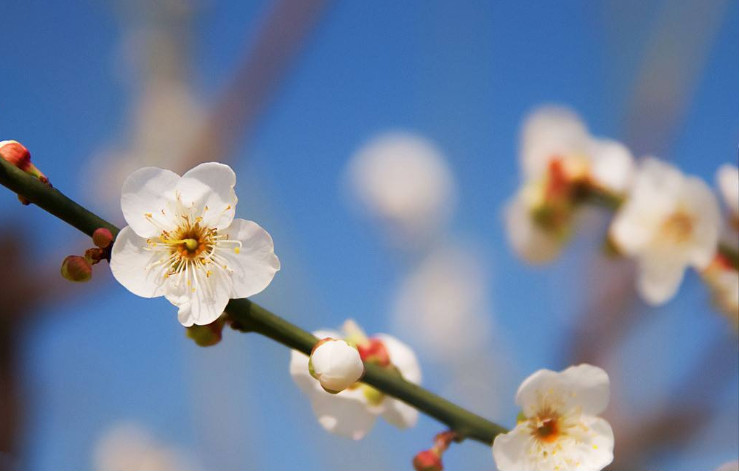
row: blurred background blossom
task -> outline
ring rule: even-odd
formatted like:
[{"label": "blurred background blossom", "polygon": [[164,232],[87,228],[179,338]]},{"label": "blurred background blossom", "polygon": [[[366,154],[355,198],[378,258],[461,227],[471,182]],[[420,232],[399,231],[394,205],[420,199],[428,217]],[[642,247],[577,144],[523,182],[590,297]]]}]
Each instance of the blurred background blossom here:
[{"label": "blurred background blossom", "polygon": [[[554,3],[302,1],[206,2],[162,1],[7,2],[0,49],[6,65],[0,84],[0,139],[18,139],[32,151],[35,163],[63,192],[115,222],[122,222],[118,202],[121,181],[132,169],[153,164],[181,172],[201,161],[224,160],[238,172],[239,217],[256,220],[271,232],[284,270],[256,300],[308,330],[335,325],[352,316],[370,332],[389,332],[416,348],[424,370],[424,385],[511,427],[518,411],[511,406],[517,385],[535,370],[589,362],[608,370],[614,393],[606,415],[616,432],[616,469],[715,469],[739,456],[739,363],[736,330],[711,307],[711,293],[696,273],[689,273],[675,298],[661,308],[648,307],[635,295],[633,263],[608,258],[601,250],[609,218],[600,211],[588,212],[559,258],[543,268],[522,263],[507,241],[502,207],[519,186],[518,137],[526,115],[543,104],[561,103],[577,111],[590,133],[621,142],[637,157],[652,153],[709,182],[724,163],[736,165],[739,130],[739,4],[722,0],[558,2]],[[305,469],[403,469],[442,427],[423,415],[415,428],[401,432],[382,422],[357,443],[324,433],[288,373],[289,351],[264,339],[227,332],[217,348],[197,348],[173,319],[169,303],[135,298],[113,283],[105,265],[97,265],[91,284],[69,285],[57,275],[61,260],[89,244],[77,232],[34,207],[22,207],[10,191],[0,192],[2,268],[0,298],[0,469],[101,469],[99,443],[115,443],[121,435],[140,449],[162,449],[164,458],[176,455],[174,469]],[[494,469],[489,446],[453,446],[444,458],[447,469]],[[722,276],[716,284],[733,293],[739,280]],[[116,423],[138,424],[118,434]],[[454,342],[448,328],[464,338]]]}]

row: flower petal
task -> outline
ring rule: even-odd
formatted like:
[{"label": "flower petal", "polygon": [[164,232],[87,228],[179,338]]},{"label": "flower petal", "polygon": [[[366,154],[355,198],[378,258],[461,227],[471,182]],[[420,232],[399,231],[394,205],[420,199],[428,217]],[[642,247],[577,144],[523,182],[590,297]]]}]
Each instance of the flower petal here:
[{"label": "flower petal", "polygon": [[152,237],[160,234],[162,228],[174,228],[174,215],[168,212],[169,206],[174,199],[174,189],[180,179],[179,175],[171,171],[153,167],[146,167],[133,172],[122,184],[121,208],[125,219],[134,232],[142,237]]},{"label": "flower petal", "polygon": [[637,287],[640,294],[650,305],[657,305],[665,303],[675,295],[683,279],[686,262],[679,257],[673,256],[674,257],[654,255],[642,257],[639,261],[639,271]]},{"label": "flower petal", "polygon": [[165,274],[169,267],[167,264],[153,265],[167,254],[149,250],[145,239],[137,235],[130,226],[126,226],[120,232],[115,240],[111,253],[110,267],[113,277],[127,289],[138,296],[149,298],[165,295]]},{"label": "flower petal", "polygon": [[539,370],[531,375],[522,383],[517,392],[516,403],[522,407],[524,414],[528,417],[534,416],[542,404],[542,400],[551,400],[551,404],[559,408],[559,413],[565,413],[579,406],[584,414],[598,414],[606,408],[609,400],[609,379],[605,371],[600,368],[586,364],[570,367],[560,373],[545,369]]},{"label": "flower petal", "polygon": [[626,147],[622,144],[616,141],[608,140],[594,139],[592,142],[592,175],[598,184],[611,191],[622,193],[626,191],[630,184],[634,173],[634,158]]},{"label": "flower petal", "polygon": [[411,348],[396,338],[386,334],[377,334],[375,337],[381,340],[388,352],[392,364],[397,367],[405,380],[417,384],[421,382],[422,376],[420,366],[417,357]]},{"label": "flower petal", "polygon": [[176,190],[183,204],[187,207],[192,208],[192,213],[203,218],[202,222],[205,226],[223,229],[230,225],[234,217],[237,198],[234,189],[236,177],[232,169],[227,165],[214,162],[209,162],[198,165],[184,174],[177,185]]},{"label": "flower petal", "polygon": [[200,269],[193,269],[168,278],[166,297],[170,302],[179,308],[178,319],[181,324],[187,327],[194,325],[207,325],[217,320],[223,312],[229,300],[229,294],[231,287],[230,278],[221,270],[213,270],[210,276],[206,276],[205,272]]},{"label": "flower petal", "polygon": [[685,181],[683,200],[694,220],[692,238],[692,249],[689,257],[692,265],[699,269],[705,268],[714,258],[719,240],[721,224],[721,214],[717,199],[706,183],[699,178],[691,177]]},{"label": "flower petal", "polygon": [[735,216],[739,216],[739,168],[730,164],[724,164],[718,169],[717,176],[718,185],[723,199],[725,203]]},{"label": "flower petal", "polygon": [[238,251],[231,248],[218,250],[218,254],[226,259],[229,269],[234,271],[231,273],[232,285],[229,297],[236,298],[249,297],[262,291],[270,284],[276,273],[280,268],[280,262],[274,251],[274,246],[271,235],[255,222],[241,219],[234,219],[232,223],[224,232],[229,239],[241,241],[242,245]]},{"label": "flower petal", "polygon": [[522,165],[526,179],[537,179],[543,174],[553,157],[582,156],[587,156],[589,152],[590,140],[587,129],[577,114],[568,108],[551,106],[538,109],[526,119],[521,138],[521,151]]},{"label": "flower petal", "polygon": [[311,396],[312,407],[322,427],[332,433],[358,440],[362,439],[371,429],[377,416],[368,408],[361,391],[357,390],[345,390],[338,394],[331,394],[321,390]]},{"label": "flower petal", "polygon": [[601,368],[587,364],[581,364],[576,366],[572,366],[566,369],[559,374],[559,378],[563,385],[568,391],[567,399],[569,407],[580,407],[583,414],[597,415],[604,411],[608,405],[610,394],[610,381],[606,372]]},{"label": "flower petal", "polygon": [[418,419],[418,410],[397,399],[386,397],[383,401],[384,409],[382,413],[382,417],[391,424],[401,429],[415,426]]},{"label": "flower petal", "polygon": [[527,429],[526,425],[519,425],[510,432],[505,434],[500,434],[495,437],[492,448],[494,460],[499,471],[530,471],[538,469],[537,465],[529,459],[529,450],[532,445],[532,439]]},{"label": "flower petal", "polygon": [[602,418],[590,416],[583,416],[582,423],[586,428],[586,432],[579,436],[571,451],[572,454],[576,455],[581,469],[594,470],[600,470],[604,468],[613,461],[614,437],[612,429],[609,423]]}]

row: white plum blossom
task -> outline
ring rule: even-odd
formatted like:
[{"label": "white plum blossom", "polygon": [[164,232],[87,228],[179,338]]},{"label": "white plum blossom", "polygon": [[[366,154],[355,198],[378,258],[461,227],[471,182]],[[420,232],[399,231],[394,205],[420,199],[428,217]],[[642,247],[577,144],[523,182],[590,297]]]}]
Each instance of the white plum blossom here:
[{"label": "white plum blossom", "polygon": [[347,167],[346,183],[349,191],[363,209],[382,223],[393,238],[400,241],[412,240],[432,234],[448,220],[456,200],[455,182],[444,156],[433,143],[420,136],[405,132],[388,132],[372,139],[353,155]]},{"label": "white plum blossom", "polygon": [[617,212],[610,229],[611,238],[622,253],[636,258],[639,266],[638,289],[642,297],[651,304],[662,304],[674,296],[681,282],[686,267],[691,266],[699,270],[706,268],[715,256],[720,230],[720,213],[716,198],[706,184],[698,178],[685,176],[673,166],[653,158],[647,158],[642,162],[627,200]]},{"label": "white plum blossom", "polygon": [[532,471],[601,470],[613,460],[614,437],[609,422],[597,416],[604,411],[609,401],[610,385],[607,373],[600,368],[582,363],[559,372],[543,369],[531,375],[519,387],[515,402],[522,408],[521,417],[516,427],[508,433],[496,436],[493,445],[493,456],[499,471]]},{"label": "white plum blossom", "polygon": [[312,376],[316,378],[325,390],[332,393],[339,393],[359,380],[364,371],[364,366],[357,348],[349,345],[346,341],[334,339],[323,339],[313,350],[309,359],[309,369]]},{"label": "white plum blossom", "polygon": [[[369,385],[357,383],[336,394],[327,393],[309,371],[309,358],[302,353],[292,350],[289,368],[292,377],[298,387],[308,396],[315,414],[321,426],[329,432],[357,440],[362,439],[373,426],[377,416],[381,416],[387,421],[398,428],[405,428],[415,425],[419,412],[414,408],[377,390]],[[421,370],[415,354],[409,347],[390,335],[378,334],[372,338],[367,338],[353,321],[347,321],[343,328],[347,343],[357,345],[365,362],[373,362],[378,357],[385,357],[389,367],[395,367],[405,380],[419,385],[421,379]],[[321,330],[313,333],[317,338],[342,338],[341,334],[335,331]]]},{"label": "white plum blossom", "polygon": [[556,257],[571,233],[583,190],[593,189],[618,197],[624,193],[629,186],[633,175],[634,159],[626,147],[615,141],[596,138],[590,135],[585,125],[575,113],[567,108],[549,106],[538,109],[527,118],[521,135],[520,158],[523,176],[523,183],[519,191],[507,204],[504,213],[508,239],[519,256],[533,263],[547,262]]},{"label": "white plum blossom", "polygon": [[226,165],[212,162],[199,165],[180,176],[172,171],[149,167],[138,170],[129,176],[122,188],[121,207],[128,226],[122,229],[113,245],[110,264],[111,270],[117,281],[136,295],[149,298],[162,296],[179,308],[178,319],[185,326],[210,324],[220,316],[230,298],[244,298],[258,293],[268,286],[280,267],[271,236],[255,222],[234,218],[237,199],[234,191],[235,173]]}]

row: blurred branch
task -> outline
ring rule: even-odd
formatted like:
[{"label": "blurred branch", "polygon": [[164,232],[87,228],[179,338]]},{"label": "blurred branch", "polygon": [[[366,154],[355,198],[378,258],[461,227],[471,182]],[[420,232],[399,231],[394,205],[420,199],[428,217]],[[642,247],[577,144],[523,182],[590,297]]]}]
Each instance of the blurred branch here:
[{"label": "blurred branch", "polygon": [[[331,0],[280,0],[272,9],[263,24],[254,48],[246,51],[235,75],[212,110],[204,126],[191,150],[183,161],[183,168],[190,168],[203,161],[220,160],[230,152],[240,137],[248,136],[255,126],[257,119],[278,85],[291,60],[296,55]],[[219,160],[213,156],[221,156]]]},{"label": "blurred branch", "polygon": [[[363,381],[381,391],[395,397],[446,424],[462,437],[476,440],[490,445],[497,434],[506,432],[506,429],[458,406],[422,388],[399,377],[393,373],[371,364],[367,364]],[[119,229],[76,203],[57,190],[46,185],[0,158],[0,183],[17,193],[25,196],[28,200],[85,233],[90,234],[98,227],[106,227],[116,236]],[[242,329],[259,333],[288,347],[309,354],[318,339],[311,334],[246,299],[232,299],[225,310],[229,315]]]}]

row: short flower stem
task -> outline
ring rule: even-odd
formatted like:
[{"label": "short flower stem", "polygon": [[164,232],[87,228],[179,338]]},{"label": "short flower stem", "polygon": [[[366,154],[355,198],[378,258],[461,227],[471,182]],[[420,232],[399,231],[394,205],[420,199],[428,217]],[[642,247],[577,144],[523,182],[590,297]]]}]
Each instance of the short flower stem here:
[{"label": "short flower stem", "polygon": [[[365,374],[362,381],[389,395],[397,398],[449,426],[461,439],[468,438],[490,445],[497,434],[508,432],[505,428],[462,408],[419,386],[407,381],[390,371],[372,364],[366,364]],[[31,202],[83,232],[91,236],[95,230],[101,227],[109,229],[114,236],[118,234],[119,229],[76,203],[57,190],[49,187],[38,180],[0,158],[0,183],[16,193],[25,197]],[[238,329],[258,333],[290,348],[309,354],[318,339],[311,334],[260,306],[246,299],[235,299],[230,301],[225,310]]]}]

